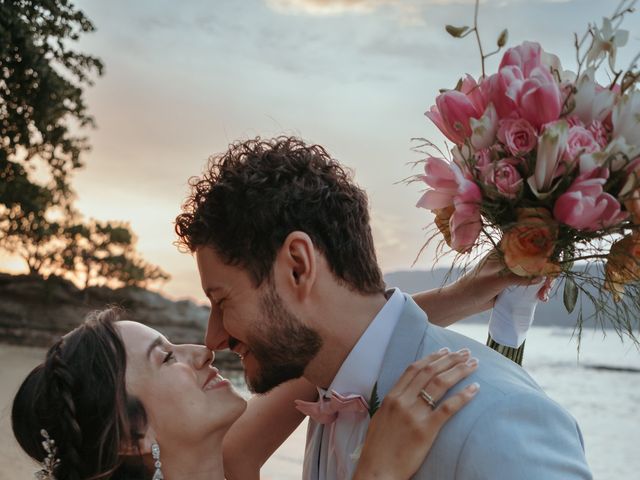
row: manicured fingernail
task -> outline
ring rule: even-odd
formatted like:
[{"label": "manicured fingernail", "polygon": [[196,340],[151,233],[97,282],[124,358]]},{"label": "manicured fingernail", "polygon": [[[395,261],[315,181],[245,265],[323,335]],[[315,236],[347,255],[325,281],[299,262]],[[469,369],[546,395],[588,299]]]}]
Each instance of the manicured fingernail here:
[{"label": "manicured fingernail", "polygon": [[480,386],[478,383],[474,382],[466,387],[467,391],[471,393],[475,393],[479,390]]},{"label": "manicured fingernail", "polygon": [[474,367],[478,365],[479,361],[477,358],[472,358],[466,361],[466,365],[470,367]]},{"label": "manicured fingernail", "polygon": [[450,349],[446,347],[444,347],[437,351],[438,354],[445,354],[450,352]]},{"label": "manicured fingernail", "polygon": [[456,353],[463,356],[468,356],[470,354],[470,350],[468,348],[464,348],[462,349],[461,349],[457,352]]}]

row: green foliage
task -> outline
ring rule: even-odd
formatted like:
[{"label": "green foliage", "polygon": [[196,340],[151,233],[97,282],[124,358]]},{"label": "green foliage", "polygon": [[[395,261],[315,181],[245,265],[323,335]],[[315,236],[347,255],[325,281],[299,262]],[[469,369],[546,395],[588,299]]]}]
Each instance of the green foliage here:
[{"label": "green foliage", "polygon": [[158,267],[147,263],[138,256],[135,249],[136,238],[125,223],[117,222],[98,222],[94,220],[84,223],[75,223],[67,225],[63,230],[63,237],[65,241],[65,247],[61,252],[61,261],[60,268],[64,275],[84,284],[84,288],[94,285],[122,286],[126,285],[147,286],[150,282],[167,280],[170,276]]},{"label": "green foliage", "polygon": [[81,126],[93,125],[93,120],[87,113],[81,86],[90,84],[93,73],[102,74],[103,66],[99,59],[72,50],[69,46],[83,33],[92,32],[94,28],[91,22],[67,0],[40,0],[36,2],[28,0],[0,1],[0,115],[2,119],[0,123],[0,161],[21,161],[27,163],[38,160],[47,166],[55,187],[61,193],[65,193],[68,187],[67,176],[70,171],[81,166],[81,155],[89,148],[86,137],[74,135],[69,128],[69,122],[74,121]]},{"label": "green foliage", "polygon": [[90,149],[87,138],[76,133],[83,128],[94,126],[93,118],[87,113],[83,88],[92,84],[92,77],[103,74],[103,64],[98,58],[75,51],[72,47],[82,34],[94,32],[94,26],[85,15],[67,0],[0,0],[0,248],[23,258],[32,274],[55,274],[65,276],[85,286],[107,284],[111,286],[128,285],[146,286],[150,282],[167,280],[169,276],[158,267],[144,262],[135,251],[135,238],[128,225],[117,222],[83,222],[73,208],[73,192],[70,185],[71,173],[82,166],[83,155]]}]

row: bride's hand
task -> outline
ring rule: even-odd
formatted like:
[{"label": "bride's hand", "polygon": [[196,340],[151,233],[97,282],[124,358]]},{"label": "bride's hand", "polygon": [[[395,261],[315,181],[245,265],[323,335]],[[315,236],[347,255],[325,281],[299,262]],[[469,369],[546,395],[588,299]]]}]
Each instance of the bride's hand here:
[{"label": "bride's hand", "polygon": [[[439,403],[448,390],[473,372],[477,366],[477,360],[470,359],[468,351],[455,352],[442,351],[430,355],[409,366],[393,388],[384,399],[380,407],[371,420],[355,475],[354,480],[374,479],[395,480],[408,479],[416,472],[423,462],[442,426],[457,412],[472,399],[478,390],[478,384],[472,384],[454,395]],[[435,405],[434,409],[429,403],[429,395]]]}]

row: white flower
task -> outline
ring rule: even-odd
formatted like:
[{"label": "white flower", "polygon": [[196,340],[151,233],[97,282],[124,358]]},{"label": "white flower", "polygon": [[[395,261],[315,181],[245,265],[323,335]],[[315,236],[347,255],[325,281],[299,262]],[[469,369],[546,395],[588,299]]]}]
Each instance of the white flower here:
[{"label": "white flower", "polygon": [[611,164],[609,166],[611,171],[617,171],[623,168],[628,164],[624,157],[631,159],[640,154],[640,147],[630,145],[625,141],[624,137],[617,137],[610,142],[603,151],[586,154],[582,154],[579,159],[580,163],[580,172],[584,173],[589,171],[596,167],[602,166],[606,161],[611,160]]},{"label": "white flower", "polygon": [[553,182],[557,175],[559,164],[567,145],[568,133],[569,129],[566,121],[562,120],[546,126],[542,134],[539,139],[534,175],[530,176],[527,181],[533,193],[539,198],[544,199],[552,191],[551,187]]},{"label": "white flower", "polygon": [[575,107],[572,113],[578,117],[586,126],[590,125],[594,120],[603,121],[611,111],[614,105],[616,98],[615,92],[603,87],[595,82],[595,70],[591,68],[582,74],[577,83],[577,91],[574,97],[575,103]]},{"label": "white flower", "polygon": [[587,56],[587,65],[593,65],[608,54],[610,69],[614,70],[617,48],[626,45],[630,33],[626,30],[614,30],[610,19],[605,17],[603,23],[601,30],[596,27],[593,30],[593,42]]},{"label": "white flower", "polygon": [[[614,138],[623,137],[628,145],[636,147],[640,147],[640,91],[634,90],[624,95],[615,106],[612,113],[613,135]],[[640,148],[635,151],[639,153]]]},{"label": "white flower", "polygon": [[472,132],[471,138],[470,140],[473,147],[477,150],[487,148],[492,145],[495,141],[498,125],[498,117],[493,104],[489,104],[485,111],[480,119],[470,118],[470,125]]},{"label": "white flower", "polygon": [[547,66],[554,75],[554,79],[556,71],[558,73],[560,83],[566,83],[564,82],[572,83],[575,81],[576,75],[575,73],[569,70],[563,70],[559,57],[554,54],[541,50],[541,61],[543,65]]}]

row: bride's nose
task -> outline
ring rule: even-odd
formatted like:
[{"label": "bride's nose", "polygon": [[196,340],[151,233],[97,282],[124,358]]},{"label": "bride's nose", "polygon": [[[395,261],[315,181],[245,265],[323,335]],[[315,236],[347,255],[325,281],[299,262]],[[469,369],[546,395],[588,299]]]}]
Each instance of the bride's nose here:
[{"label": "bride's nose", "polygon": [[193,358],[194,366],[199,369],[211,365],[215,357],[214,351],[209,350],[205,345],[199,345],[194,348]]}]

